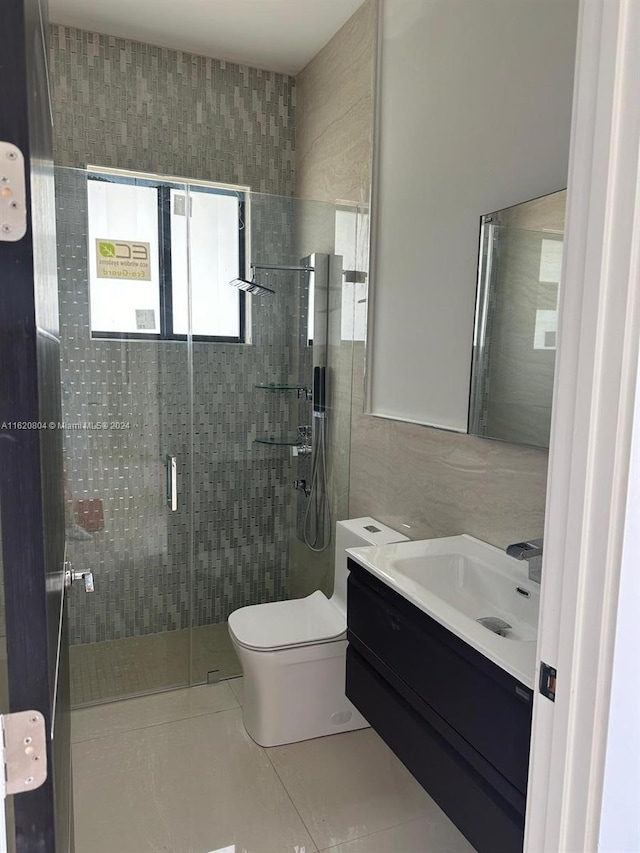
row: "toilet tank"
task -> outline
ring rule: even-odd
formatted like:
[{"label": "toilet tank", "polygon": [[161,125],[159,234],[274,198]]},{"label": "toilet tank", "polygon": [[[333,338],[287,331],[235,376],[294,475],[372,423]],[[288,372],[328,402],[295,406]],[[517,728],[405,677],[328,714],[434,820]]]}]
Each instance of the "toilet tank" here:
[{"label": "toilet tank", "polygon": [[337,608],[346,614],[347,581],[348,573],[345,549],[370,545],[380,545],[406,541],[408,537],[370,517],[336,521],[334,590],[331,600]]}]

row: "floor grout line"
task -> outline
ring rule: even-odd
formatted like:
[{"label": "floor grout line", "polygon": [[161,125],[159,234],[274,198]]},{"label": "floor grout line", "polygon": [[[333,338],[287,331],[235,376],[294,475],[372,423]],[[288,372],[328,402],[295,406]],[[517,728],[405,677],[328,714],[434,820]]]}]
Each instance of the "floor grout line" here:
[{"label": "floor grout line", "polygon": [[[428,813],[420,814],[407,820],[401,820],[380,828],[372,832],[366,832],[362,835],[358,835],[327,847],[320,848],[312,832],[296,806],[285,782],[280,775],[267,749],[263,748],[278,778],[281,782],[286,792],[302,822],[317,848],[317,853],[325,853],[334,849],[338,848],[342,845],[366,838],[402,826],[412,823],[413,821],[424,820],[428,818]],[[432,852],[437,853],[437,851]]]},{"label": "floor grout line", "polygon": [[[114,749],[126,749],[128,744],[122,742],[122,737],[132,732],[138,732],[146,729],[186,722],[191,720],[198,721],[205,717],[213,718],[220,714],[228,714],[241,712],[240,718],[236,717],[237,722],[232,723],[234,730],[237,726],[245,739],[251,743],[256,750],[256,755],[263,753],[267,760],[264,764],[265,780],[265,786],[271,790],[275,802],[280,803],[279,808],[283,808],[283,819],[288,825],[290,830],[300,834],[301,830],[295,826],[296,816],[300,824],[307,833],[311,848],[306,847],[308,853],[330,853],[330,851],[342,851],[345,847],[350,850],[352,844],[358,848],[368,846],[371,842],[364,846],[364,840],[378,837],[382,839],[385,833],[400,827],[410,825],[425,820],[429,823],[430,815],[429,811],[377,828],[373,831],[364,831],[362,835],[358,835],[335,842],[326,847],[326,842],[319,842],[315,837],[311,827],[305,820],[276,764],[277,758],[276,754],[277,748],[266,748],[256,744],[249,736],[241,725],[242,709],[239,704],[235,707],[206,711],[193,715],[185,716],[141,726],[135,726],[130,729],[75,742],[74,746],[95,743],[109,737],[121,737],[120,743],[114,744]],[[425,853],[440,853],[441,847],[436,849],[430,841]],[[317,814],[315,807],[316,800],[312,799],[310,804],[311,818],[315,818]],[[221,732],[227,731],[231,720],[227,723],[220,723]],[[279,784],[284,791],[285,797],[276,793]],[[286,804],[287,798],[294,810],[289,814]],[[313,774],[315,765],[307,762],[308,769]],[[111,746],[100,747],[103,751],[110,752]],[[286,770],[286,755],[283,761],[283,774]],[[329,822],[334,815],[332,811],[328,816]],[[273,770],[274,776],[270,777],[269,767]],[[414,833],[410,830],[408,835],[413,838]],[[433,817],[436,821],[439,808]],[[421,837],[422,833],[419,829],[416,834]],[[300,845],[299,850],[304,851],[305,847]],[[234,756],[230,754],[230,760],[234,761]],[[295,793],[295,783],[291,783]],[[149,739],[156,742],[153,736]],[[430,796],[429,801],[435,804]],[[451,849],[459,849],[454,845]],[[89,749],[89,757],[92,753]],[[210,849],[210,846],[202,849]],[[319,844],[323,843],[322,849]],[[84,759],[88,757],[85,753]],[[199,723],[195,723],[196,728]],[[317,799],[321,802],[321,798]]]},{"label": "floor grout line", "polygon": [[293,807],[295,811],[298,815],[302,824],[305,828],[316,849],[316,853],[320,853],[318,843],[296,805],[286,784],[280,775],[269,753],[268,748],[262,748],[274,771]]},{"label": "floor grout line", "polygon": [[72,705],[70,709],[72,713],[78,711],[83,711],[105,706],[127,702],[138,699],[142,699],[163,694],[167,694],[195,687],[206,686],[206,682],[193,685],[186,684],[168,685],[161,688],[142,691],[110,698],[95,700],[90,700],[81,704]]},{"label": "floor grout line", "polygon": [[95,737],[84,738],[79,740],[74,740],[72,735],[72,746],[81,743],[86,743],[127,734],[137,731],[141,731],[150,728],[156,728],[166,725],[209,716],[214,716],[218,714],[241,711],[241,707],[238,705],[230,708],[223,708],[213,711],[208,711],[193,715],[184,716],[151,724],[137,726],[108,733],[99,735]]},{"label": "floor grout line", "polygon": [[[407,825],[414,822],[428,819],[426,815],[420,815],[420,816],[401,821],[365,834],[356,836],[347,840],[323,848],[318,850],[317,853],[327,853],[327,851],[341,847],[342,845],[372,837],[383,833],[395,828]],[[439,851],[432,851],[432,853],[439,853]],[[430,851],[425,851],[425,853],[430,853]]]},{"label": "floor grout line", "polygon": [[367,832],[362,835],[358,835],[327,847],[320,848],[310,828],[299,811],[285,782],[280,775],[268,751],[269,748],[263,748],[277,776],[284,788],[286,793],[317,849],[317,853],[325,853],[330,850],[338,848],[342,845],[366,838],[419,820],[423,820],[427,819],[427,814],[421,814],[407,820],[402,820],[397,823],[393,823],[378,829],[373,832]]},{"label": "floor grout line", "polygon": [[[83,711],[113,705],[125,703],[139,699],[146,699],[152,697],[158,697],[163,695],[172,694],[190,689],[198,689],[208,687],[214,688],[220,685],[226,684],[238,677],[229,678],[224,678],[214,682],[198,682],[191,684],[182,684],[172,685],[146,691],[129,694],[102,700],[91,701],[84,704],[76,705],[71,705],[70,712]],[[233,691],[230,684],[228,684],[229,688]],[[234,698],[237,699],[234,692]]]}]

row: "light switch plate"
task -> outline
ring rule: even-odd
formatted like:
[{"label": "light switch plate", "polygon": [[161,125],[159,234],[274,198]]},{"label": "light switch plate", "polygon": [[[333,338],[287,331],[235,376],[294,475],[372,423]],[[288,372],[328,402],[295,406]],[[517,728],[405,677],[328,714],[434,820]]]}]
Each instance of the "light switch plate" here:
[{"label": "light switch plate", "polygon": [[11,143],[0,140],[0,241],[16,242],[26,235],[27,226],[26,191],[25,174],[25,164],[23,155],[19,148]]}]

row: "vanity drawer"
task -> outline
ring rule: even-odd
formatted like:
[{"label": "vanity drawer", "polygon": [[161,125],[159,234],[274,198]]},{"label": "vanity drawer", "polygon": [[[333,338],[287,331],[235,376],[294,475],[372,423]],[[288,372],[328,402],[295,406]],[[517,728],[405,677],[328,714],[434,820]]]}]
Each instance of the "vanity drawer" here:
[{"label": "vanity drawer", "polygon": [[522,853],[524,825],[524,812],[515,809],[495,791],[407,701],[395,691],[370,663],[351,646],[347,649],[347,696],[368,720],[372,726],[472,844],[479,853]]},{"label": "vanity drawer", "polygon": [[526,794],[532,703],[532,691],[487,659],[354,562],[349,560],[348,623],[349,638],[362,644],[400,679],[518,790]]}]

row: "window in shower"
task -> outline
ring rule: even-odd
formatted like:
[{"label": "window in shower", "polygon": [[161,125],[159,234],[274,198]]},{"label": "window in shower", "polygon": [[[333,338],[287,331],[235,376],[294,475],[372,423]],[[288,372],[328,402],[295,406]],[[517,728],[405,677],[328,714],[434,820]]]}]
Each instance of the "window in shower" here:
[{"label": "window in shower", "polygon": [[245,294],[229,287],[227,282],[245,274],[246,221],[247,196],[244,188],[233,188],[201,183],[187,184],[140,176],[135,173],[90,172],[88,176],[88,246],[91,331],[93,338],[185,339],[190,330],[195,340],[245,342]]}]

